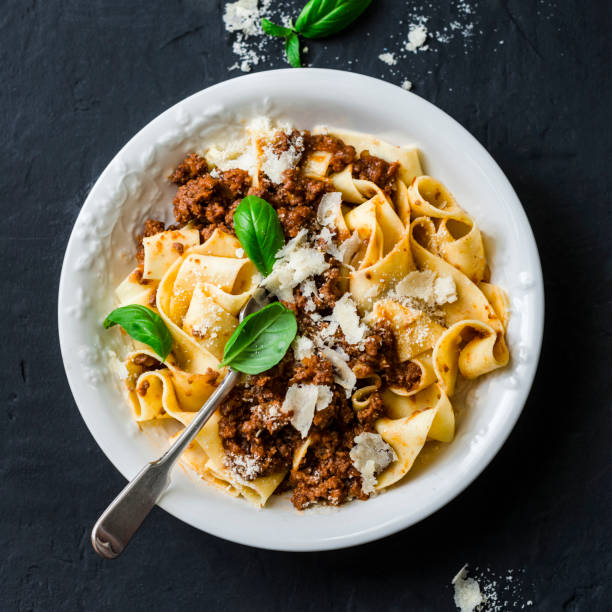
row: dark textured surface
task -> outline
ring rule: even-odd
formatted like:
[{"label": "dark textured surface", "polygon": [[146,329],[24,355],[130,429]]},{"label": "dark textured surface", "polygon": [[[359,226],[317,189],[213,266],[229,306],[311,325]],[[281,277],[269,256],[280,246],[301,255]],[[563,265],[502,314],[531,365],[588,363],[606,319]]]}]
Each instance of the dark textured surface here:
[{"label": "dark textured surface", "polygon": [[[612,559],[610,547],[612,437],[610,332],[612,264],[610,243],[612,178],[610,44],[612,17],[609,1],[496,0],[473,2],[475,34],[406,58],[391,70],[377,59],[390,32],[405,34],[411,11],[424,3],[378,0],[352,30],[334,39],[310,44],[309,60],[317,67],[348,68],[394,81],[413,80],[415,92],[452,114],[484,144],[510,178],[530,218],[540,249],[547,289],[546,333],[538,376],[523,415],[506,445],[476,483],[441,511],[400,534],[366,546],[331,553],[289,554],[248,549],[198,532],[158,510],[121,559],[105,563],[94,555],[87,539],[95,517],[125,482],[94,443],[80,418],[67,385],[59,352],[56,325],[57,289],[63,253],[73,223],[90,186],[124,142],[157,114],[186,96],[230,76],[227,67],[235,62],[221,19],[222,2],[209,0],[158,1],[132,0],[5,0],[0,15],[0,189],[4,219],[1,242],[2,350],[1,387],[0,610],[249,610],[454,610],[449,580],[465,561],[503,575],[510,568],[521,569],[519,606],[531,598],[537,610],[610,610]],[[424,8],[432,26],[453,20],[456,9]],[[256,69],[285,65],[279,56]]]}]

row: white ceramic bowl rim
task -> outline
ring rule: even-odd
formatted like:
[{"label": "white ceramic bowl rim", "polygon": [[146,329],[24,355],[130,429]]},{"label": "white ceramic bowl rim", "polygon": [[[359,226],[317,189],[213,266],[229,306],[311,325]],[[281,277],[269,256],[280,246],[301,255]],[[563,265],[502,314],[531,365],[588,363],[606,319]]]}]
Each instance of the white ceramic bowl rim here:
[{"label": "white ceramic bowl rim", "polygon": [[[511,431],[525,403],[537,368],[543,332],[544,300],[541,267],[534,238],[522,206],[506,177],[483,147],[461,125],[432,104],[396,86],[356,73],[312,68],[261,72],[225,81],[190,96],[154,119],[126,144],[101,175],[85,201],[67,246],[60,282],[58,310],[60,344],[68,380],[81,415],[101,449],[126,478],[132,478],[145,461],[155,458],[156,450],[123,427],[130,416],[96,351],[105,338],[98,334],[101,313],[94,310],[94,287],[113,292],[109,277],[105,276],[106,255],[117,225],[140,207],[144,196],[170,207],[170,199],[164,195],[163,178],[171,167],[201,139],[209,124],[250,113],[276,113],[293,118],[300,127],[312,127],[312,123],[325,123],[374,133],[400,144],[411,138],[424,150],[428,170],[450,186],[461,203],[474,197],[467,209],[498,245],[492,268],[510,294],[513,312],[509,334],[513,360],[506,370],[490,377],[460,437],[450,445],[443,458],[414,478],[365,503],[353,502],[332,513],[291,513],[285,500],[259,512],[179,473],[159,505],[178,518],[211,534],[247,545],[280,550],[321,550],[345,547],[377,539],[414,524],[449,502],[473,481],[497,453]],[[146,176],[155,169],[157,180],[149,194]]]}]

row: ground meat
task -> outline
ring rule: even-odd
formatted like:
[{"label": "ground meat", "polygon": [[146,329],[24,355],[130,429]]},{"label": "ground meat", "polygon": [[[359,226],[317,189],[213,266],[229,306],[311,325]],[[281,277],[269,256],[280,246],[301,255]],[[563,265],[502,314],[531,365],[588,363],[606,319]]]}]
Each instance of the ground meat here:
[{"label": "ground meat", "polygon": [[323,194],[331,189],[329,182],[303,176],[298,169],[288,169],[283,174],[283,182],[276,186],[261,173],[259,177],[259,187],[252,187],[249,191],[249,195],[255,195],[264,199],[276,208],[286,238],[292,238],[303,228],[310,228],[314,223],[319,202]]},{"label": "ground meat", "polygon": [[399,165],[397,162],[389,163],[380,158],[370,155],[368,151],[362,151],[359,158],[353,165],[353,176],[357,178],[373,182],[381,188],[386,194],[390,194],[395,186]]},{"label": "ground meat", "polygon": [[301,510],[314,503],[323,501],[337,506],[353,498],[368,499],[361,489],[361,474],[353,467],[349,454],[356,433],[355,428],[350,426],[343,429],[340,422],[334,422],[335,428],[330,426],[324,429],[313,428],[311,432],[311,442],[305,458],[299,468],[291,472],[288,479],[288,484],[293,490],[291,500],[295,507]]},{"label": "ground meat", "polygon": [[334,172],[339,172],[355,160],[356,154],[354,147],[347,145],[339,138],[326,134],[316,135],[312,135],[307,132],[305,139],[305,144],[307,152],[324,151],[332,153],[330,164],[330,169]]},{"label": "ground meat", "polygon": [[370,431],[374,431],[374,424],[379,418],[383,416],[383,404],[382,397],[379,392],[374,392],[370,397],[369,405],[357,411],[357,419],[364,427],[366,429]]},{"label": "ground meat", "polygon": [[180,185],[184,185],[189,181],[208,173],[208,164],[204,158],[195,153],[191,153],[179,164],[172,174],[168,177],[171,182]]},{"label": "ground meat", "polygon": [[289,386],[293,384],[302,384],[333,385],[334,381],[334,374],[332,364],[326,359],[318,354],[313,356],[304,358],[301,363],[296,365],[295,373],[289,382]]},{"label": "ground meat", "polygon": [[[278,365],[263,374],[251,376],[248,384],[236,386],[220,407],[219,435],[229,460],[229,466],[243,478],[251,479],[258,476],[263,476],[290,468],[295,450],[300,440],[299,433],[290,425],[289,417],[278,410],[284,399],[287,386],[286,382],[292,375],[295,364],[290,356],[286,356]],[[245,465],[252,466],[248,474],[244,469]]]},{"label": "ground meat", "polygon": [[333,309],[337,300],[341,298],[346,292],[348,283],[348,279],[345,274],[339,260],[332,260],[330,269],[325,272],[322,276],[322,283],[318,287],[318,295],[313,298],[316,306],[319,310],[322,308]]},{"label": "ground meat", "polygon": [[153,357],[149,355],[143,354],[137,354],[133,359],[133,364],[140,366],[145,370],[154,370],[159,369],[163,366],[158,360]]},{"label": "ground meat", "polygon": [[181,184],[174,199],[174,212],[177,222],[184,224],[190,223],[201,230],[203,239],[208,238],[217,227],[229,233],[233,233],[233,213],[239,202],[246,194],[251,184],[251,179],[246,171],[239,169],[233,169],[221,172],[215,177],[208,173],[194,177]]},{"label": "ground meat", "polygon": [[161,221],[153,219],[149,219],[145,221],[143,231],[137,238],[137,243],[136,258],[139,264],[144,263],[144,251],[143,238],[152,236],[165,230],[165,224]]},{"label": "ground meat", "polygon": [[421,369],[416,363],[409,361],[398,365],[394,368],[389,369],[386,375],[386,382],[389,386],[402,388],[408,390],[410,390],[417,384],[421,377]]}]

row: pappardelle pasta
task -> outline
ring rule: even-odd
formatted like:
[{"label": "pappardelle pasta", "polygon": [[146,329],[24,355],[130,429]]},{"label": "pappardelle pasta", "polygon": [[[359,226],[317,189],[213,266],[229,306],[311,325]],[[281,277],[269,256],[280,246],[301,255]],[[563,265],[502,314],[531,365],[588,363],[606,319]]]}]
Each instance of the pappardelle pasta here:
[{"label": "pappardelle pasta", "polygon": [[[156,220],[147,221],[138,245],[138,264],[116,290],[120,306],[140,304],[160,316],[172,337],[172,351],[163,359],[147,345],[135,341],[124,362],[126,390],[133,417],[140,425],[160,431],[169,441],[187,426],[229,369],[220,366],[226,344],[238,326],[239,311],[257,290],[294,312],[298,331],[289,350],[272,369],[243,377],[182,458],[202,478],[227,493],[263,506],[273,493],[291,491],[292,504],[300,510],[316,503],[341,504],[355,498],[363,500],[404,478],[428,441],[451,443],[455,434],[454,395],[458,378],[474,379],[506,365],[510,359],[504,336],[510,312],[505,291],[491,282],[482,236],[474,219],[464,210],[442,182],[423,173],[416,148],[392,145],[365,134],[327,128],[301,131],[260,118],[246,125],[240,139],[215,143],[186,157],[169,178],[178,188],[174,202],[176,225],[168,227]],[[232,219],[238,204],[250,194],[267,201],[277,214],[285,238],[269,273],[264,278],[237,238]]]}]

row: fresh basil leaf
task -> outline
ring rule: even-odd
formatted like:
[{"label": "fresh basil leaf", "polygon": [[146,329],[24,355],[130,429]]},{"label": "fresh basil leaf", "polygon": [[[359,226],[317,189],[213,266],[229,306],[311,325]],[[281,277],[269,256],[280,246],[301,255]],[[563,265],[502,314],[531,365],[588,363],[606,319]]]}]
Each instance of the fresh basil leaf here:
[{"label": "fresh basil leaf", "polygon": [[266,277],[272,270],[277,252],[284,244],[284,238],[277,212],[268,202],[256,196],[246,196],[235,210],[233,219],[235,232],[246,253],[261,273]]},{"label": "fresh basil leaf", "polygon": [[297,322],[294,313],[279,302],[275,302],[246,317],[239,325],[226,344],[221,366],[229,366],[234,369],[247,374],[258,374],[276,365],[284,356],[296,335],[297,331]]},{"label": "fresh basil leaf", "polygon": [[301,67],[300,50],[300,45],[298,36],[295,32],[291,32],[287,37],[285,41],[285,49],[287,58],[289,62],[292,67]]},{"label": "fresh basil leaf", "polygon": [[106,318],[103,323],[104,328],[108,329],[118,324],[134,339],[151,347],[163,361],[169,355],[173,342],[172,337],[162,318],[150,309],[140,305],[128,305],[113,310]]},{"label": "fresh basil leaf", "polygon": [[364,12],[372,0],[310,0],[304,7],[295,24],[295,30],[301,35],[307,38],[318,38],[333,35],[346,27]]},{"label": "fresh basil leaf", "polygon": [[269,35],[272,36],[284,38],[291,34],[292,30],[289,28],[277,25],[265,18],[261,19],[261,26],[264,32]]}]

